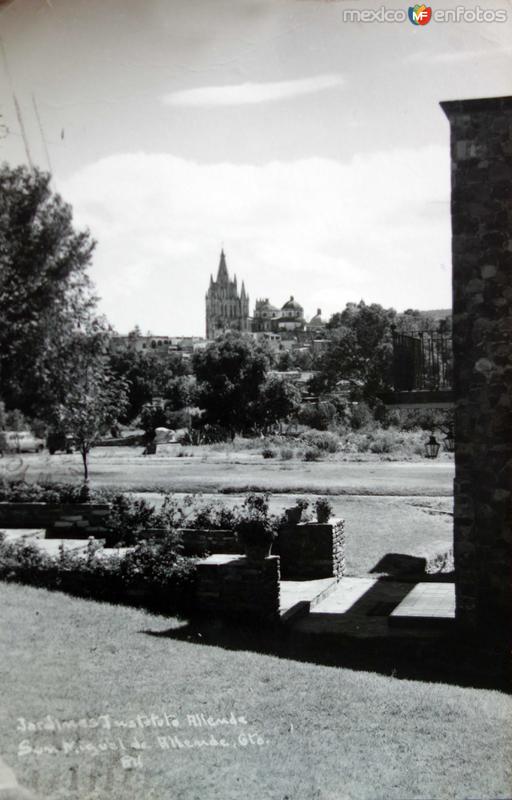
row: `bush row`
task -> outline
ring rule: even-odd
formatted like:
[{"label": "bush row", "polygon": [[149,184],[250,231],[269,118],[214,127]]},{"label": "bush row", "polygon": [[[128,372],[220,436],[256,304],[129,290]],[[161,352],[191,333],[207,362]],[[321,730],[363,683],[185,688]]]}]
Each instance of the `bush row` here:
[{"label": "bush row", "polygon": [[110,602],[142,605],[168,613],[187,612],[193,608],[196,567],[196,560],[182,555],[180,538],[173,532],[157,542],[142,541],[131,551],[122,556],[118,555],[101,556],[96,550],[97,545],[93,541],[89,542],[86,555],[66,551],[61,545],[59,556],[52,556],[40,550],[36,545],[18,542],[6,542],[4,535],[0,533],[0,579],[34,585],[53,590],[57,589],[79,596]]}]

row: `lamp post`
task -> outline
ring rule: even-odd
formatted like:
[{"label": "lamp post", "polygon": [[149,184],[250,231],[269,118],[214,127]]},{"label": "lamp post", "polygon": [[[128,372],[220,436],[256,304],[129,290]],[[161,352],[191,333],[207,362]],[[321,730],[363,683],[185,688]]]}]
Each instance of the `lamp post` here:
[{"label": "lamp post", "polygon": [[427,458],[433,459],[437,457],[440,447],[440,443],[436,439],[433,433],[432,433],[429,439],[425,444],[425,454]]},{"label": "lamp post", "polygon": [[448,429],[447,434],[444,439],[444,445],[447,452],[453,453],[455,449],[455,439],[454,428],[451,424]]}]

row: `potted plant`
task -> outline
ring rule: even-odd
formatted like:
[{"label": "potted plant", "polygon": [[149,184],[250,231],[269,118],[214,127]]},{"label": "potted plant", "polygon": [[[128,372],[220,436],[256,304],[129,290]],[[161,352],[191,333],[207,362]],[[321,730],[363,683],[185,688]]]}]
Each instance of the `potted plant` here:
[{"label": "potted plant", "polygon": [[316,502],[315,506],[317,519],[318,523],[327,523],[331,517],[333,512],[333,508],[331,503],[325,498],[319,498]]},{"label": "potted plant", "polygon": [[275,537],[275,531],[271,521],[268,516],[258,511],[252,510],[240,517],[235,528],[239,541],[243,548],[247,558],[252,561],[261,561],[270,555],[271,547]]},{"label": "potted plant", "polygon": [[290,508],[285,510],[285,512],[288,523],[296,525],[300,522],[302,515],[303,511],[307,509],[309,505],[309,501],[302,498],[297,501],[296,505]]}]

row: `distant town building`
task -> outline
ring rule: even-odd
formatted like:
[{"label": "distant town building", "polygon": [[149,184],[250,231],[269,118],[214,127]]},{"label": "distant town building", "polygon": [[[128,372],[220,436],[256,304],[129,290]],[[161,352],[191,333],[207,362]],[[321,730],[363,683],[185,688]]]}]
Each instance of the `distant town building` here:
[{"label": "distant town building", "polygon": [[128,351],[130,350],[143,353],[153,353],[163,358],[175,353],[187,358],[194,352],[202,347],[206,346],[206,341],[203,337],[156,335],[148,334],[144,335],[136,330],[126,335],[113,334],[110,343],[110,350],[115,353]]},{"label": "distant town building", "polygon": [[220,334],[230,331],[238,331],[252,335],[258,341],[265,341],[275,350],[290,350],[298,347],[312,349],[314,340],[321,338],[326,326],[319,309],[310,322],[306,321],[303,307],[292,295],[280,308],[272,304],[268,297],[256,299],[253,316],[249,316],[249,299],[243,284],[239,295],[236,276],[231,280],[227,269],[224,251],[222,251],[216,281],[211,275],[209,288],[206,294],[206,335],[208,340],[213,340]]},{"label": "distant town building", "polygon": [[248,332],[250,328],[249,323],[249,298],[246,293],[243,281],[239,294],[238,290],[236,274],[231,281],[228,271],[224,252],[222,249],[216,281],[211,274],[209,287],[206,296],[206,338],[211,341],[221,334],[230,331]]}]

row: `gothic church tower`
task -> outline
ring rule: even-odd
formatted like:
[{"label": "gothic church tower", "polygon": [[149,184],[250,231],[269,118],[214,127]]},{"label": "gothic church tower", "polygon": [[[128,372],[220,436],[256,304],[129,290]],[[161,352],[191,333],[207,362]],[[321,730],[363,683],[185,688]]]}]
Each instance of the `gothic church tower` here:
[{"label": "gothic church tower", "polygon": [[211,275],[209,288],[206,294],[206,336],[207,340],[213,340],[219,335],[230,330],[244,332],[249,331],[249,300],[243,281],[240,294],[238,292],[236,275],[231,281],[227,269],[224,251],[222,249],[218,270],[216,282]]}]

